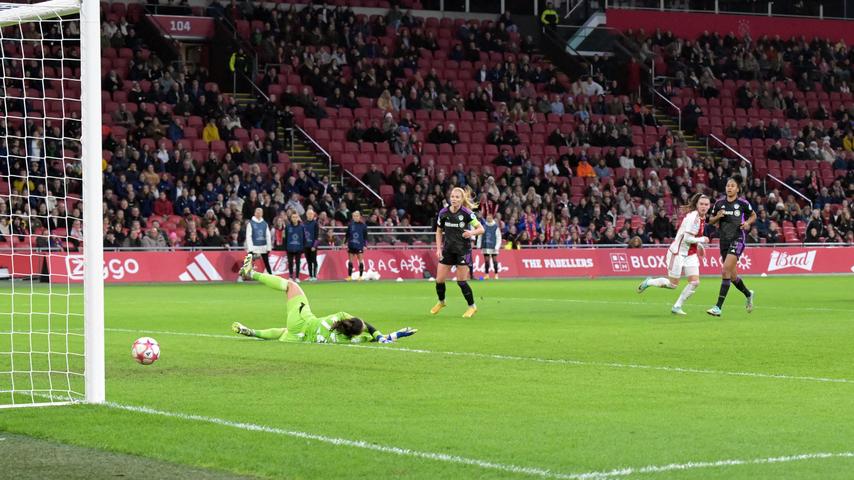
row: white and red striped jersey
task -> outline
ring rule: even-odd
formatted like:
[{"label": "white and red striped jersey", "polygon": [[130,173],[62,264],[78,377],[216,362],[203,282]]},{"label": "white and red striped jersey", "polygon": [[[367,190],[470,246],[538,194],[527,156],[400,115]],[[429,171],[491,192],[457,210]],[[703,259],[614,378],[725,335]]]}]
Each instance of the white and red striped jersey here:
[{"label": "white and red striped jersey", "polygon": [[698,240],[702,237],[705,223],[703,219],[696,210],[688,213],[683,219],[674,240],[668,249],[671,253],[684,256],[696,254]]}]

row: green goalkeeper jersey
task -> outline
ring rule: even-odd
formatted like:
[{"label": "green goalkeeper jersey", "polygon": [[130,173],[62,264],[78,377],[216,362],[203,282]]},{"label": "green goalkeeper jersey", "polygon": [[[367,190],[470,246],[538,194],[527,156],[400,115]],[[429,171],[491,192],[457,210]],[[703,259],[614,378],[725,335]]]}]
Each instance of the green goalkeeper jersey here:
[{"label": "green goalkeeper jersey", "polygon": [[320,317],[315,316],[311,310],[307,298],[303,295],[290,298],[287,303],[287,330],[280,340],[287,342],[314,343],[358,343],[369,342],[383,334],[377,330],[372,334],[367,331],[353,337],[331,332],[331,327],[336,321],[349,319],[354,317],[346,312],[338,312],[331,315]]},{"label": "green goalkeeper jersey", "polygon": [[[351,337],[335,332],[330,331],[331,326],[337,321],[353,318],[353,316],[345,312],[338,312],[334,314],[322,317],[307,318],[303,331],[305,334],[302,341],[313,343],[362,343],[372,341],[374,337],[366,331],[356,336]],[[378,331],[374,334],[380,335]]]}]

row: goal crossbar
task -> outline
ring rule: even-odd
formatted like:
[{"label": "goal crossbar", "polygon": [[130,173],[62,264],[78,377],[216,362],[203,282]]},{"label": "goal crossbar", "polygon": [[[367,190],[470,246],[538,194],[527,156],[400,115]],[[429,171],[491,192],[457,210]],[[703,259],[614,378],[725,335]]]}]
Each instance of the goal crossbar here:
[{"label": "goal crossbar", "polygon": [[48,0],[50,1],[34,4],[0,3],[0,27],[18,24],[23,22],[52,19],[80,12],[81,2],[77,0]]}]

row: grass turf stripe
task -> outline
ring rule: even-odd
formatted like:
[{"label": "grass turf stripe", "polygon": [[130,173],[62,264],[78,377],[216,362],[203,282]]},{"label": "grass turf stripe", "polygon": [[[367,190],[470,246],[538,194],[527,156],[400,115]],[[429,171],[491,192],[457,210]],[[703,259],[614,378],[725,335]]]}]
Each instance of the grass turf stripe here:
[{"label": "grass turf stripe", "polygon": [[[349,344],[336,344],[335,346],[351,348],[377,348],[383,351],[393,351],[410,353],[465,357],[509,361],[523,361],[548,364],[624,369],[632,369],[694,374],[727,376],[768,379],[802,381],[825,383],[854,384],[853,379],[810,376],[802,376],[753,372],[742,372],[694,368],[606,362],[583,361],[568,359],[556,359],[470,352],[463,352],[441,351],[400,347],[383,347]],[[106,328],[105,331],[141,334],[187,336],[236,340],[247,340],[243,336],[184,332],[158,331],[140,330],[116,328]]]}]

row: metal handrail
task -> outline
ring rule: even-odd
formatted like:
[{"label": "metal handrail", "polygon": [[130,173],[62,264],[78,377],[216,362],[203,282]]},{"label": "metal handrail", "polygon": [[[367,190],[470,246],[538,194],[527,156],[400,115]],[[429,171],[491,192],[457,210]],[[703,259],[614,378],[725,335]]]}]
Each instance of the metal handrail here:
[{"label": "metal handrail", "polygon": [[[770,178],[798,196],[807,202],[808,202],[811,208],[813,207],[813,202],[807,197],[792,186],[770,173],[766,172],[764,176]],[[721,144],[751,166],[751,170],[753,170],[753,165],[751,161],[713,134],[709,133],[709,137],[715,140]]]},{"label": "metal handrail", "polygon": [[[105,252],[140,252],[153,251],[166,253],[170,252],[185,251],[245,251],[245,245],[230,247],[203,247],[171,246],[158,249],[150,249],[142,247],[104,247]],[[807,247],[834,248],[853,247],[854,243],[842,242],[838,243],[802,242],[780,242],[778,243],[762,243],[750,244],[751,248]],[[584,249],[591,250],[601,248],[622,248],[629,249],[626,244],[579,244],[567,245],[560,244],[556,245],[519,245],[519,249],[526,250],[532,250],[547,249],[551,250],[562,249]],[[424,242],[420,245],[412,245],[401,242],[395,244],[382,246],[383,249],[433,249],[435,244],[428,242]],[[666,244],[659,243],[655,244],[642,244],[638,249],[665,248]],[[327,246],[319,244],[318,248],[322,250],[336,250],[346,248],[346,245]],[[0,246],[0,252],[7,253],[13,249]],[[46,252],[47,249],[34,249],[33,252]],[[56,254],[65,254],[74,252],[57,251]]]},{"label": "metal handrail", "polygon": [[[677,111],[678,121],[678,126],[680,133],[682,130],[682,109],[677,106],[664,95],[657,90],[653,88],[652,90],[654,94],[661,98],[673,108]],[[653,108],[655,108],[655,104],[653,102]]]},{"label": "metal handrail", "polygon": [[316,142],[314,138],[309,135],[306,131],[296,124],[294,127],[296,129],[319,150],[320,150],[327,159],[329,175],[331,176],[333,171],[332,166],[332,157],[320,144]]},{"label": "metal handrail", "polygon": [[[575,11],[587,0],[579,0],[572,8],[568,10],[564,17],[564,19],[570,18]],[[571,0],[567,5],[571,5]]]},{"label": "metal handrail", "polygon": [[381,196],[366,184],[353,173],[345,168],[342,168],[342,171],[354,179],[366,190],[372,194],[375,198],[379,200],[381,207],[385,208],[385,203]]},{"label": "metal handrail", "polygon": [[249,76],[242,72],[241,73],[241,74],[244,78],[254,89],[256,91],[266,100],[269,101],[270,99],[255,83]]},{"label": "metal handrail", "polygon": [[[436,231],[430,226],[419,226],[421,225],[403,227],[397,226],[388,226],[378,225],[376,226],[368,226],[367,229],[369,234],[373,231],[378,231],[386,234],[390,233],[401,234],[422,234],[427,233],[432,234]],[[331,225],[323,228],[326,230],[338,231],[336,230],[346,230],[347,226]]]},{"label": "metal handrail", "polygon": [[737,156],[742,160],[748,163],[753,170],[753,165],[751,161],[743,155],[734,149],[730,146],[724,141],[719,138],[715,135],[710,133],[709,137],[715,140]]},{"label": "metal handrail", "polygon": [[762,12],[751,12],[722,9],[718,2],[715,2],[715,8],[707,10],[701,9],[679,8],[668,8],[662,0],[659,7],[650,7],[623,5],[616,5],[609,0],[605,0],[605,9],[637,10],[665,12],[718,14],[731,15],[758,16],[800,19],[804,18],[813,19],[844,20],[850,20],[850,17],[836,17],[824,15],[824,4],[819,4],[819,15],[804,15],[776,13],[773,12],[773,6],[775,2],[771,1],[767,2],[767,10]]},{"label": "metal handrail", "polygon": [[813,207],[813,203],[810,199],[790,185],[780,179],[774,175],[770,173],[766,173],[766,177],[769,177],[778,183],[785,187],[790,191],[800,197],[804,200],[809,203],[811,209]]}]

